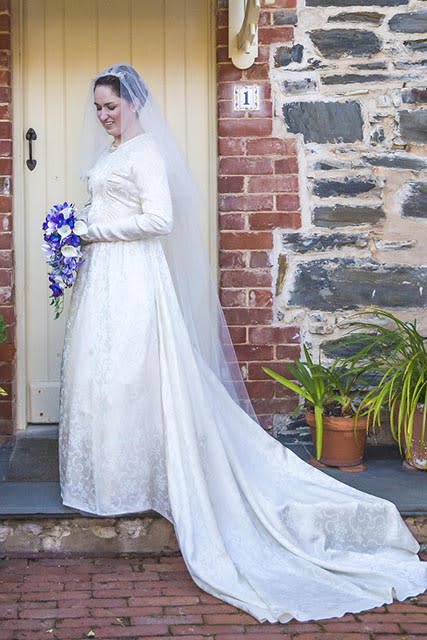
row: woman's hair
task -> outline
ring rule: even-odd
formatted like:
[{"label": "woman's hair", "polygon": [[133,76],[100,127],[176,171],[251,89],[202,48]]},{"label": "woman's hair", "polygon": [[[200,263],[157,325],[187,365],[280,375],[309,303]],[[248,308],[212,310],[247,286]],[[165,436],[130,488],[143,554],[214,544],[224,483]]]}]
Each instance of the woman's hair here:
[{"label": "woman's hair", "polygon": [[137,72],[129,65],[119,65],[108,69],[106,74],[96,78],[94,85],[94,89],[98,86],[109,86],[116,95],[124,99],[129,103],[135,103],[136,100],[139,104],[139,108],[143,108],[148,96],[148,92],[147,88]]}]

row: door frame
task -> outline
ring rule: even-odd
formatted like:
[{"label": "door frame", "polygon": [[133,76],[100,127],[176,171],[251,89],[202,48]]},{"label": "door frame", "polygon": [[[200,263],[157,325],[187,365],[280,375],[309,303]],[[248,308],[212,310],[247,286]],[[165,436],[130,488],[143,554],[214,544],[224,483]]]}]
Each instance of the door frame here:
[{"label": "door frame", "polygon": [[[27,369],[26,356],[27,352],[26,327],[32,310],[27,309],[25,292],[26,282],[25,228],[24,167],[24,100],[23,37],[23,7],[25,0],[11,0],[11,24],[12,84],[13,104],[12,108],[13,162],[13,191],[12,210],[14,231],[13,235],[15,263],[16,344],[16,384],[15,429],[20,432],[27,428]],[[209,253],[213,272],[218,277],[218,226],[217,203],[217,129],[216,68],[216,0],[207,0],[209,8],[208,17],[208,91],[209,169],[208,181],[209,191],[208,203],[209,209]]]}]

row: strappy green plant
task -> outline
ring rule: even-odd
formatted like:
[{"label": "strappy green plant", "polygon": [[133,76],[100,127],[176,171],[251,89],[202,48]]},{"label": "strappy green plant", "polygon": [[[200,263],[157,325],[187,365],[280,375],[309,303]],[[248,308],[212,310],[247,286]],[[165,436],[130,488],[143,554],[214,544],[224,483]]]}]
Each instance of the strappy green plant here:
[{"label": "strappy green plant", "polygon": [[272,378],[304,399],[306,403],[313,408],[316,428],[316,456],[319,460],[322,451],[323,429],[323,415],[325,403],[328,396],[328,375],[326,370],[321,363],[315,363],[312,358],[310,353],[305,345],[303,346],[305,360],[296,360],[295,365],[288,365],[289,373],[296,382],[285,377],[267,367],[263,367],[263,371]]},{"label": "strappy green plant", "polygon": [[[358,318],[349,323],[350,330],[356,339],[359,331],[364,331],[368,337],[369,348],[355,353],[348,360],[349,362],[369,358],[371,368],[376,368],[380,376],[378,383],[368,390],[362,399],[358,409],[358,415],[363,415],[367,417],[368,428],[377,429],[381,424],[385,411],[388,412],[391,431],[401,450],[404,443],[408,452],[411,448],[415,414],[418,409],[422,411],[422,425],[421,442],[425,441],[427,414],[427,353],[426,344],[427,338],[419,333],[416,320],[408,322],[402,321],[390,312],[378,309],[370,309],[358,315]],[[367,314],[377,320],[364,320],[359,319]],[[352,340],[350,334],[347,339]]]},{"label": "strappy green plant", "polygon": [[316,458],[320,459],[322,454],[323,434],[323,417],[326,411],[338,412],[338,415],[347,416],[354,415],[356,411],[355,402],[356,396],[359,392],[358,385],[363,373],[364,367],[360,368],[353,363],[345,364],[341,358],[328,367],[319,362],[315,362],[305,344],[303,348],[304,359],[297,359],[294,365],[287,365],[290,379],[266,367],[262,367],[265,373],[285,387],[295,393],[304,400],[305,406],[313,410],[315,421],[315,448]]}]

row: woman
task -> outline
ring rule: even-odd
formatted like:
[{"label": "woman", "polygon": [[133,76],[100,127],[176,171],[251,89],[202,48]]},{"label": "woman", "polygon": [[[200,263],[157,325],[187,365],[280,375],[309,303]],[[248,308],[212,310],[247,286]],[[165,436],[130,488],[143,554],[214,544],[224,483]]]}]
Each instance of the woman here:
[{"label": "woman", "polygon": [[252,614],[259,620],[278,621],[318,619],[355,612],[420,593],[427,587],[426,566],[417,559],[418,546],[392,503],[360,492],[338,482],[306,464],[263,431],[253,417],[224,324],[208,276],[208,266],[197,232],[197,200],[194,188],[163,121],[138,73],[129,65],[117,65],[99,74],[91,88],[91,107],[85,133],[91,203],[86,211],[88,227],[85,261],[74,288],[64,348],[61,399],[60,444],[61,487],[65,505],[104,516],[155,509],[174,524],[182,555],[195,582],[208,592]]}]

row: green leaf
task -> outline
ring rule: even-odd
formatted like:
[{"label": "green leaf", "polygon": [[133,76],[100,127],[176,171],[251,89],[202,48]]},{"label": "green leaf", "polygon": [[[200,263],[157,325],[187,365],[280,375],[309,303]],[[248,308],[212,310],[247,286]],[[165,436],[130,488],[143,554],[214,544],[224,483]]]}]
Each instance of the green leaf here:
[{"label": "green leaf", "polygon": [[5,342],[7,338],[7,327],[3,316],[0,315],[0,343]]}]

